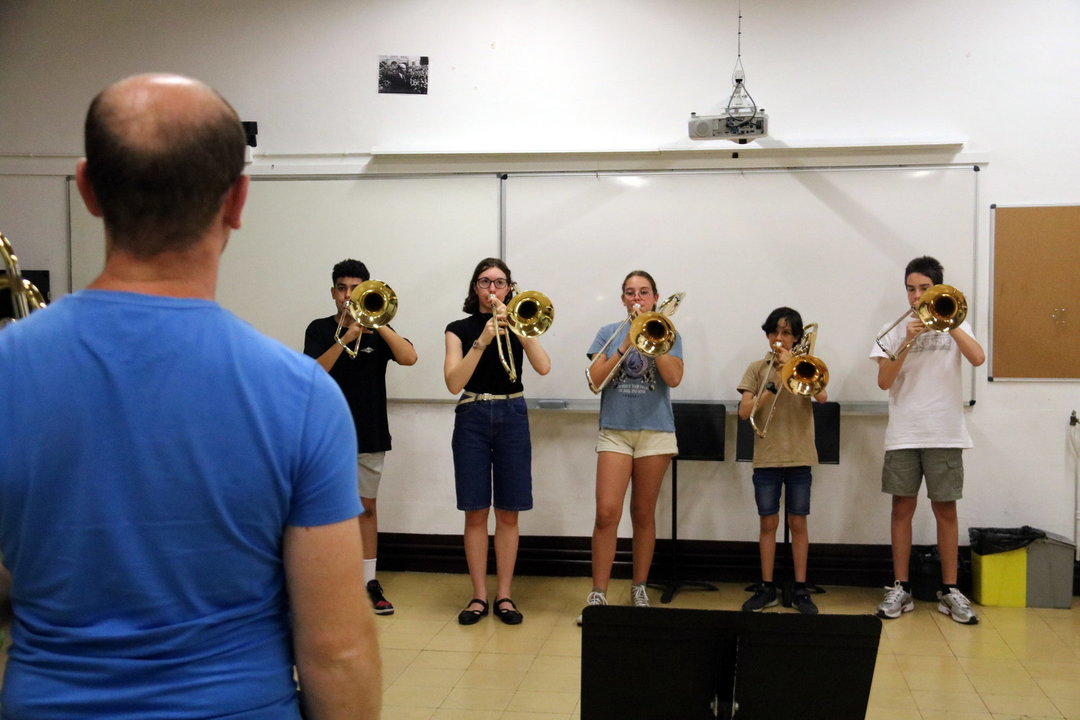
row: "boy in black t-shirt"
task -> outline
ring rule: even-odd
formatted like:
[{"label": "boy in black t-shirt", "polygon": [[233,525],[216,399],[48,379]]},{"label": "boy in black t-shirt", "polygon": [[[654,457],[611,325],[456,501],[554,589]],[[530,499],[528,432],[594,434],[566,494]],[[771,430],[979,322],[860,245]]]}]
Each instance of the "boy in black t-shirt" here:
[{"label": "boy in black t-shirt", "polygon": [[[331,292],[337,311],[335,315],[311,321],[306,331],[304,353],[314,358],[339,385],[353,415],[358,445],[358,490],[364,512],[358,517],[364,550],[364,579],[375,613],[382,615],[394,614],[393,605],[384,597],[382,588],[376,577],[377,551],[377,518],[376,499],[381,476],[385,452],[391,449],[391,438],[387,420],[385,375],[387,363],[392,359],[400,365],[414,365],[418,357],[410,341],[400,336],[388,324],[371,330],[346,315],[345,303],[357,286],[371,278],[363,262],[347,258],[333,267]],[[336,336],[339,320],[344,317],[347,328],[338,342]],[[346,346],[357,349],[354,357],[345,351]]]}]

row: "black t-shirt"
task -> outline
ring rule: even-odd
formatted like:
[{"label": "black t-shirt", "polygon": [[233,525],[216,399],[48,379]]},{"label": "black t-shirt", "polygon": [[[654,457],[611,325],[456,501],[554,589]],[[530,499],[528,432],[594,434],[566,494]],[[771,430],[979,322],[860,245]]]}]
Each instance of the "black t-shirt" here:
[{"label": "black t-shirt", "polygon": [[[341,389],[350,408],[356,429],[359,452],[382,452],[392,449],[386,409],[386,388],[385,375],[387,363],[394,358],[390,348],[377,332],[362,333],[359,351],[356,357],[352,359],[344,350],[329,372]],[[305,335],[304,353],[317,359],[334,344],[338,324],[335,316],[313,320],[307,328]]]},{"label": "black t-shirt", "polygon": [[[502,366],[494,340],[486,347],[472,375],[465,385],[465,390],[476,393],[511,394],[524,391],[521,378],[523,368],[524,352],[519,337],[509,331],[510,345],[518,373],[518,381],[511,382],[505,368]],[[489,313],[474,313],[465,318],[449,323],[445,331],[455,334],[461,341],[463,356],[471,350],[472,343],[479,338],[487,321],[493,316]]]}]

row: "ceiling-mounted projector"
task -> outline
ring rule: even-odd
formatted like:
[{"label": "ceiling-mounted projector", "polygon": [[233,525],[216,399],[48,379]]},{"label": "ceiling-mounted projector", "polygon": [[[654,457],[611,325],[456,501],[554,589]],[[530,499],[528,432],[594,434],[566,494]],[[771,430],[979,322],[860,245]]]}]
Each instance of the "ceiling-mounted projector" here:
[{"label": "ceiling-mounted projector", "polygon": [[738,49],[736,63],[732,73],[732,90],[722,114],[715,116],[700,116],[692,112],[688,124],[688,133],[691,140],[726,139],[742,144],[768,135],[768,118],[763,108],[759,108],[746,87],[744,70],[741,59],[741,26],[742,18],[740,5],[738,20]]},{"label": "ceiling-mounted projector", "polygon": [[716,116],[700,116],[695,113],[691,113],[688,125],[689,138],[696,140],[719,139],[728,139],[744,144],[751,140],[766,136],[768,132],[768,116],[764,113],[764,109],[758,109],[751,117],[739,116],[734,116],[727,114]]}]

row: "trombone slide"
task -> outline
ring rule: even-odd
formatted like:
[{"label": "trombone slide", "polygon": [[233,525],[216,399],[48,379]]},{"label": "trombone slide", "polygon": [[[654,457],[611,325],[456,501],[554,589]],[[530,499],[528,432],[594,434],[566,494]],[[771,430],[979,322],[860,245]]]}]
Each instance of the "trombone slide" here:
[{"label": "trombone slide", "polygon": [[896,361],[901,354],[917,341],[918,336],[907,341],[894,353],[884,345],[883,340],[888,334],[909,316],[913,316],[924,323],[925,329],[937,332],[948,332],[960,326],[967,316],[967,303],[964,294],[955,287],[945,284],[937,284],[927,289],[920,297],[916,304],[902,315],[876,338],[876,343],[891,361]]},{"label": "trombone slide", "polygon": [[37,287],[28,280],[22,277],[17,257],[10,241],[0,232],[0,259],[6,271],[6,276],[0,279],[0,289],[7,288],[10,294],[13,313],[12,322],[26,317],[33,311],[44,308],[46,304],[43,295]]}]

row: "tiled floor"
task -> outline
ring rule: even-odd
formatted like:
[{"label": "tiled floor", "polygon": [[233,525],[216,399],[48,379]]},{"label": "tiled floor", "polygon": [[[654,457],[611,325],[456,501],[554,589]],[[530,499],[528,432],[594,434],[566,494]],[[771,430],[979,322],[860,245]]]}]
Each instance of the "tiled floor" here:
[{"label": "tiled floor", "polygon": [[[458,626],[455,615],[471,595],[465,575],[409,573],[379,573],[388,597],[397,607],[396,615],[377,618],[384,666],[384,720],[577,720],[580,716],[580,631],[574,623],[590,585],[587,578],[517,578],[513,594],[526,618],[522,625],[510,627],[490,615],[471,627]],[[916,602],[916,612],[885,622],[867,716],[870,720],[1003,720],[1080,719],[1080,601],[1074,597],[1072,610],[977,608],[982,622],[976,626],[960,626],[936,611],[936,603]],[[823,612],[850,614],[872,612],[885,591],[865,588],[827,587],[827,594],[814,596]],[[680,591],[670,607],[735,610],[747,596],[742,585],[720,584],[720,592]],[[629,602],[629,583],[615,582],[608,597],[613,602]],[[654,605],[659,605],[658,591],[650,591]]]}]

